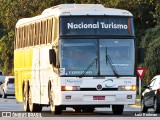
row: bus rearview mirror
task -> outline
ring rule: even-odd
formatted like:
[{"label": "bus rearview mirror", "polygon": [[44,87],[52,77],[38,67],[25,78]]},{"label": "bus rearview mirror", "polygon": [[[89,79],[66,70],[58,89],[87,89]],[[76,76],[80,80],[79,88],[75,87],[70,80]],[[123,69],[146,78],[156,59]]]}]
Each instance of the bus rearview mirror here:
[{"label": "bus rearview mirror", "polygon": [[56,66],[56,53],[54,49],[50,49],[49,52],[49,58],[50,64],[54,64],[52,65]]}]

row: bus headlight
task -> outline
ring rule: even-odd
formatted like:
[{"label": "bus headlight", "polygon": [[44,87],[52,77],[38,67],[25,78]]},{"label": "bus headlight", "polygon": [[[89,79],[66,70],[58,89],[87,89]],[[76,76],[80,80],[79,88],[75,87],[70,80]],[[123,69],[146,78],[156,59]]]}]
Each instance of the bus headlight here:
[{"label": "bus headlight", "polygon": [[79,91],[80,90],[80,86],[61,86],[61,90],[64,91]]},{"label": "bus headlight", "polygon": [[123,91],[135,91],[136,90],[136,86],[120,86],[119,85],[118,90]]}]

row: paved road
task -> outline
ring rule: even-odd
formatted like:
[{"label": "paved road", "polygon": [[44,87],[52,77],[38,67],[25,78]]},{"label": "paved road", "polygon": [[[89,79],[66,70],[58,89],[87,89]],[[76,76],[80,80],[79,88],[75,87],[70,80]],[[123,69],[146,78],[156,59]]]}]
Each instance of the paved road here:
[{"label": "paved road", "polygon": [[[16,97],[9,96],[8,97],[4,99],[2,98],[0,98],[0,111],[23,111],[23,103],[18,102],[15,98]],[[131,106],[125,106],[125,109],[123,110],[128,111],[140,111],[140,106],[136,106],[135,105]],[[99,112],[99,111],[103,113],[109,111],[111,111],[111,108],[97,108],[96,107],[95,112]],[[50,112],[50,107],[43,107],[43,111],[48,112],[46,111]],[[70,108],[67,108],[67,111],[63,112],[65,113],[69,113],[67,112],[71,113],[69,112],[74,112],[74,110]]]},{"label": "paved road", "polygon": [[[23,112],[23,103],[19,103],[14,97],[9,97],[5,99],[1,98],[0,99],[0,116],[2,116],[2,112],[7,111],[11,112],[12,116],[16,117],[19,114],[17,113],[21,113],[21,116],[25,116],[23,117],[30,116],[36,116],[37,114],[37,117],[51,117],[65,118],[71,117],[75,118],[76,117],[76,120],[77,120],[77,118],[82,118],[82,120],[86,117],[93,118],[92,120],[94,120],[94,118],[101,118],[97,120],[99,120],[104,117],[111,117],[113,118],[118,117],[122,118],[123,117],[140,117],[144,116],[145,115],[140,112],[140,106],[133,105],[131,106],[125,106],[123,115],[113,115],[111,109],[112,108],[96,108],[94,112],[92,113],[75,113],[73,109],[71,108],[67,108],[67,110],[62,112],[62,115],[53,115],[50,111],[50,107],[43,107],[43,112],[36,114],[27,113]],[[148,114],[147,112],[147,115],[157,115],[152,111],[154,110],[150,110]],[[160,114],[156,114],[159,116],[160,116]]]}]

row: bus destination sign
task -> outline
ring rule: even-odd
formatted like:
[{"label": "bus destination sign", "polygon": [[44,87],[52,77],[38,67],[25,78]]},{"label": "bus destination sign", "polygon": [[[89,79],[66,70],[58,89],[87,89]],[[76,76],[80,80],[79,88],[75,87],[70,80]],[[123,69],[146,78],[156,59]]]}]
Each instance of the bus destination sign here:
[{"label": "bus destination sign", "polygon": [[63,17],[61,18],[60,19],[60,36],[78,35],[125,35],[134,36],[133,18],[123,17]]}]

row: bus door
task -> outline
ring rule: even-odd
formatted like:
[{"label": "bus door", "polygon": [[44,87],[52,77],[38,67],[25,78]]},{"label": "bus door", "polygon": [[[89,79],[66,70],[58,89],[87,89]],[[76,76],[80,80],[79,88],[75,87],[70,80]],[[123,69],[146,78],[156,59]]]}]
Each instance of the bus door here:
[{"label": "bus door", "polygon": [[48,89],[49,73],[50,69],[49,56],[49,49],[51,49],[51,48],[50,44],[49,46],[45,46],[41,47],[40,52],[40,75],[41,91],[41,97],[40,95],[41,99],[41,104],[48,104]]},{"label": "bus door", "polygon": [[34,50],[33,48],[33,52],[32,67],[32,81],[33,79],[32,84],[32,94],[33,102],[36,103],[40,103],[40,94],[41,96],[40,91],[41,91],[40,88],[41,90],[40,85],[41,87],[40,78],[40,52],[39,48],[35,48]]}]

